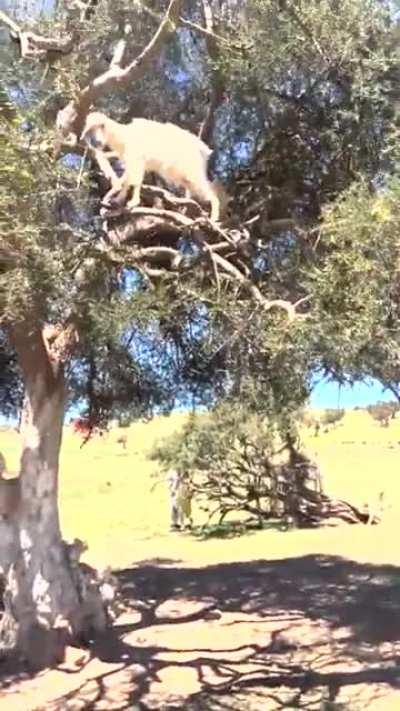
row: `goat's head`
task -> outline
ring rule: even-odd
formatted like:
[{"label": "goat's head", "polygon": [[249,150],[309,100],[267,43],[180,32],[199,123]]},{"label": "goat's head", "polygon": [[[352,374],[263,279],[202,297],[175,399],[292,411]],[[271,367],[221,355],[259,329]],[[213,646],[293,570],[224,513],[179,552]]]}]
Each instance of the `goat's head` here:
[{"label": "goat's head", "polygon": [[87,116],[84,128],[81,137],[85,141],[96,147],[103,148],[105,145],[105,129],[108,118],[102,112],[90,112]]}]

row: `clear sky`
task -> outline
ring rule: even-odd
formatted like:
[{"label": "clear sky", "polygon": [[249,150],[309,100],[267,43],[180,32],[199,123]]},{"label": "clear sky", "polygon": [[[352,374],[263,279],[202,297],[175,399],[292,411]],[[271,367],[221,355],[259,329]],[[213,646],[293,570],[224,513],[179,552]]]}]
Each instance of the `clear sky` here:
[{"label": "clear sky", "polygon": [[331,383],[321,380],[316,385],[311,397],[311,407],[319,409],[324,408],[353,408],[357,406],[363,407],[375,403],[380,400],[393,400],[394,396],[388,391],[384,391],[378,382],[371,380],[362,383],[358,383],[353,386],[340,386],[336,383]]},{"label": "clear sky", "polygon": [[[364,383],[358,383],[353,386],[343,386],[341,387],[337,384],[320,380],[316,385],[312,394],[310,402],[311,407],[318,409],[331,408],[344,408],[365,407],[370,404],[373,404],[380,400],[389,401],[394,399],[393,395],[388,391],[384,391],[380,385],[375,381],[371,380]],[[0,413],[0,426],[6,424],[13,424],[4,419]]]}]

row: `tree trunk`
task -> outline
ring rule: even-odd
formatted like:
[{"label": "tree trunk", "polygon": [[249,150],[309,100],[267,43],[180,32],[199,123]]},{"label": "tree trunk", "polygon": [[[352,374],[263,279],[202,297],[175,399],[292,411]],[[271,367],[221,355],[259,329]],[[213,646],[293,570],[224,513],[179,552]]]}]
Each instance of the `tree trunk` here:
[{"label": "tree trunk", "polygon": [[64,363],[52,352],[40,329],[23,324],[12,329],[11,338],[17,351],[24,378],[25,390],[24,408],[21,426],[22,447],[19,508],[7,524],[13,529],[17,545],[7,547],[13,556],[4,567],[6,578],[5,606],[7,614],[16,620],[16,649],[32,668],[41,668],[61,661],[67,640],[82,635],[85,624],[82,599],[66,544],[61,539],[58,510],[58,478],[59,460],[65,404]]}]

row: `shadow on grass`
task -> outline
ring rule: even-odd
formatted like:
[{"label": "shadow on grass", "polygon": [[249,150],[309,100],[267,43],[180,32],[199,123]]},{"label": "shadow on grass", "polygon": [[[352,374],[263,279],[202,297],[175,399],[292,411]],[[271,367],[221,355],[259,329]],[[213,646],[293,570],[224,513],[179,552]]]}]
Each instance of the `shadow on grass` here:
[{"label": "shadow on grass", "polygon": [[245,535],[248,536],[263,530],[285,531],[288,530],[287,524],[281,520],[271,520],[263,522],[262,526],[257,522],[252,520],[250,521],[226,521],[221,523],[209,524],[192,528],[189,532],[192,536],[201,540],[208,540],[212,538],[225,539],[241,537]]}]

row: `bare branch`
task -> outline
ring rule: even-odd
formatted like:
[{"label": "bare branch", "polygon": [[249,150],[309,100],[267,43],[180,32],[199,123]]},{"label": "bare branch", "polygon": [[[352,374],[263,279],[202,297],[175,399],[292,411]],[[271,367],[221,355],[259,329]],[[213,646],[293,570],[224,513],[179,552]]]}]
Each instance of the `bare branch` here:
[{"label": "bare branch", "polygon": [[42,330],[43,338],[48,355],[51,362],[64,363],[69,359],[79,342],[79,335],[75,323],[70,320],[63,325],[45,325]]},{"label": "bare branch", "polygon": [[21,29],[19,25],[11,18],[4,12],[0,10],[0,22],[1,22],[7,26],[14,35],[14,36],[18,37],[21,31]]},{"label": "bare branch", "polygon": [[[252,280],[250,267],[242,257],[242,244],[248,241],[245,230],[224,230],[206,218],[194,219],[175,211],[151,207],[136,207],[130,210],[124,209],[106,213],[106,217],[109,221],[126,217],[128,220],[123,228],[107,228],[111,244],[125,249],[132,246],[131,256],[137,263],[138,268],[146,268],[149,261],[161,266],[167,261],[174,270],[182,260],[178,245],[179,239],[185,236],[195,240],[210,263],[212,274],[219,293],[222,276],[230,282],[236,282],[240,288],[244,288],[259,305],[266,311],[277,309],[285,311],[289,321],[300,318],[306,318],[306,314],[297,314],[297,307],[309,301],[311,297],[306,296],[293,303],[285,299],[267,299]],[[136,246],[144,243],[149,238],[161,240],[161,244],[141,247]],[[220,239],[216,244],[209,243],[217,234]],[[168,246],[163,242],[168,234]],[[235,236],[239,231],[239,237]],[[157,277],[163,276],[157,273]],[[164,274],[168,274],[168,269]]]},{"label": "bare branch", "polygon": [[185,228],[191,227],[195,224],[192,219],[180,213],[169,210],[157,208],[135,207],[130,209],[128,208],[119,209],[118,211],[107,212],[104,216],[110,217],[119,216],[125,214],[127,215],[138,216],[142,215],[147,216],[155,216],[164,219],[166,223],[170,224],[171,222],[178,227]]},{"label": "bare branch", "polygon": [[86,2],[83,0],[73,0],[73,7],[76,7],[80,12],[79,20],[83,22],[89,19],[93,13],[96,5],[97,5],[97,0],[86,0]]},{"label": "bare branch", "polygon": [[54,52],[62,54],[67,54],[72,50],[74,39],[72,35],[62,38],[50,38],[39,35],[29,31],[24,31],[15,21],[10,18],[2,11],[0,11],[0,21],[8,27],[12,36],[19,40],[20,43],[21,57],[31,59],[47,59],[49,53]]},{"label": "bare branch", "polygon": [[215,260],[215,255],[212,251],[209,245],[207,245],[206,250],[213,272],[216,284],[217,289],[217,293],[219,296],[221,290],[220,283],[220,278],[216,258]]},{"label": "bare branch", "polygon": [[176,249],[160,246],[153,247],[147,247],[135,248],[133,252],[133,257],[138,259],[143,258],[151,260],[149,261],[163,262],[167,261],[171,263],[179,256],[179,251]]},{"label": "bare branch", "polygon": [[65,38],[47,38],[31,32],[20,32],[19,36],[21,48],[21,56],[25,58],[47,58],[49,53],[54,52],[62,54],[66,54],[70,53],[73,47],[74,40],[71,35]]},{"label": "bare branch", "polygon": [[[63,138],[71,140],[71,134],[75,135],[75,142],[81,133],[86,116],[91,106],[98,98],[107,94],[116,88],[138,80],[145,74],[151,64],[159,55],[162,48],[170,37],[174,34],[179,24],[181,11],[184,0],[171,0],[165,15],[153,37],[145,48],[127,67],[123,68],[113,60],[108,70],[97,77],[79,92],[77,98],[73,100],[59,112],[57,119],[57,127]],[[119,53],[121,60],[123,53],[120,48]]]},{"label": "bare branch", "polygon": [[121,66],[123,61],[127,45],[127,39],[132,31],[132,27],[128,22],[125,26],[124,31],[125,38],[120,40],[118,42],[114,52],[113,57],[111,61],[111,66],[116,65]]},{"label": "bare branch", "polygon": [[219,48],[218,39],[214,32],[214,20],[211,6],[209,0],[202,0],[202,4],[206,31],[206,44],[211,64],[211,82],[212,86],[211,97],[207,113],[200,130],[199,137],[210,146],[215,120],[215,115],[218,108],[224,99],[225,93],[225,83],[222,71],[218,65],[219,57]]},{"label": "bare branch", "polygon": [[184,27],[186,27],[191,30],[200,34],[209,39],[215,40],[215,41],[230,47],[231,43],[222,36],[217,34],[211,29],[202,26],[198,24],[184,18],[180,18],[180,24]]},{"label": "bare branch", "polygon": [[195,200],[185,197],[179,197],[167,190],[158,186],[142,185],[142,191],[145,196],[162,199],[169,207],[170,204],[173,208],[182,207],[187,208],[198,216],[204,214],[199,205]]}]

